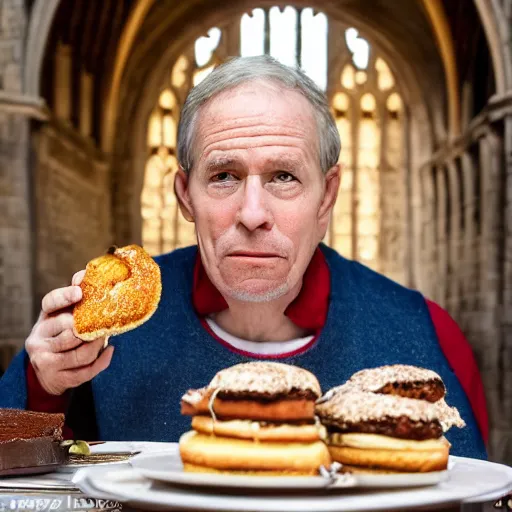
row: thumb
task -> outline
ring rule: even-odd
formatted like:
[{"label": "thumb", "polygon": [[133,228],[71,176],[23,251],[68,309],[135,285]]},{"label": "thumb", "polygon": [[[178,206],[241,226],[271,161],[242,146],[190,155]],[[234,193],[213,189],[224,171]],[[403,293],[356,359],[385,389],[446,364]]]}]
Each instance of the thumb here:
[{"label": "thumb", "polygon": [[77,286],[79,286],[83,280],[84,277],[87,270],[83,269],[73,275],[72,280],[72,285]]}]

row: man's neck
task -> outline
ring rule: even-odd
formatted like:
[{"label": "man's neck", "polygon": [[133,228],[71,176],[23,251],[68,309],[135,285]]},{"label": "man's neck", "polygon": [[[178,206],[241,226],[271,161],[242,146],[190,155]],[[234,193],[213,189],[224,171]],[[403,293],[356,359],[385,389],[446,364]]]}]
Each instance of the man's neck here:
[{"label": "man's neck", "polygon": [[299,293],[301,285],[278,300],[258,303],[240,302],[227,299],[229,308],[212,315],[213,320],[224,330],[236,337],[250,341],[286,341],[307,336],[312,333],[293,323],[285,314],[286,309]]}]

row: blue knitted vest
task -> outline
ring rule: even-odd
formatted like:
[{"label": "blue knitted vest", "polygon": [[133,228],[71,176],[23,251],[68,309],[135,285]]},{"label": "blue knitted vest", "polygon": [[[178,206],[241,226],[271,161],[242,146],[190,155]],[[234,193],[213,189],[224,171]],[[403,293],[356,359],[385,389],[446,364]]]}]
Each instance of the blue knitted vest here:
[{"label": "blue knitted vest", "polygon": [[[92,380],[92,385],[99,438],[105,440],[177,441],[180,435],[190,428],[190,418],[180,416],[180,397],[190,388],[198,388],[207,384],[218,370],[250,359],[229,350],[213,339],[204,329],[194,311],[191,298],[193,271],[197,248],[190,247],[155,258],[161,267],[163,290],[159,308],[150,320],[135,330],[110,339],[115,349],[110,367]],[[447,435],[452,444],[452,454],[482,458],[486,457],[485,448],[467,398],[441,350],[424,298],[418,293],[405,288],[359,264],[345,259],[332,250],[321,245],[330,270],[331,280],[330,304],[326,323],[315,345],[303,353],[280,361],[308,369],[317,376],[324,391],[342,383],[358,370],[386,364],[411,364],[431,369],[440,374],[448,389],[447,402],[457,407],[467,424],[465,429],[452,428]],[[15,359],[0,382],[0,407],[26,407],[25,369],[28,355],[23,350]]]}]

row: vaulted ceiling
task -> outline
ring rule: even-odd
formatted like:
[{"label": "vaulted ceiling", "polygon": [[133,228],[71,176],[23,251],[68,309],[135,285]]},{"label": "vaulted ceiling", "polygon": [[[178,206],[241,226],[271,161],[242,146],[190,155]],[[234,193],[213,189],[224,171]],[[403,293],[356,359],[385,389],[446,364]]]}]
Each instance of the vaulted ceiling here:
[{"label": "vaulted ceiling", "polygon": [[[256,4],[247,0],[229,0],[220,5],[214,0],[84,0],[62,0],[56,12],[47,44],[42,74],[42,93],[51,108],[53,99],[55,51],[59,42],[70,46],[73,57],[73,83],[78,91],[80,71],[84,70],[94,75],[94,108],[93,135],[99,145],[103,137],[112,137],[105,119],[106,111],[116,102],[111,125],[124,126],[141,97],[146,93],[145,82],[163,58],[171,59],[186,42],[190,42],[207,31],[212,25],[230,14],[273,3],[261,1]],[[450,98],[446,86],[446,65],[440,52],[439,35],[434,30],[423,0],[313,0],[309,1],[297,0],[296,5],[310,5],[359,28],[363,35],[379,46],[390,62],[411,88],[411,101],[424,101],[426,105],[437,102],[435,109],[444,109],[444,121],[448,124]],[[471,0],[444,0],[438,4],[443,6],[449,32],[452,36],[456,70],[456,88],[459,94],[465,81],[473,81],[475,89],[473,114],[483,107],[494,88],[492,68],[485,38],[478,15]],[[119,79],[116,83],[120,55],[127,50]],[[76,121],[78,106],[77,102],[71,114]],[[112,87],[119,87],[112,99]],[[107,144],[104,149],[113,149]]]}]

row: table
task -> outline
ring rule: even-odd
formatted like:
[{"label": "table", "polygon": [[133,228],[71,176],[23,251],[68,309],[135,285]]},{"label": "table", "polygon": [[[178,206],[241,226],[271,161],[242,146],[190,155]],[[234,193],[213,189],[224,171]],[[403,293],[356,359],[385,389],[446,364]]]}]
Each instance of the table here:
[{"label": "table", "polygon": [[[60,473],[0,479],[0,512],[126,512],[138,512],[136,509],[111,499],[101,499],[83,494],[72,481],[73,473]],[[99,453],[118,451],[138,451],[159,453],[163,450],[167,451],[176,450],[175,443],[144,443],[140,442],[124,443],[114,443],[110,442],[103,445],[94,446],[92,450]],[[495,499],[484,503],[467,503],[460,507],[450,507],[424,508],[420,510],[436,510],[448,512],[488,512],[496,510],[512,511],[512,495],[507,498],[503,499],[500,508],[495,508]],[[120,464],[117,469],[126,468]]]},{"label": "table", "polygon": [[[138,510],[115,501],[87,497],[79,491],[64,491],[16,490],[10,491],[0,490],[0,512],[139,512]],[[512,495],[507,498],[511,501],[507,507],[507,499],[503,500],[502,507],[496,508],[495,503],[477,504],[468,504],[461,507],[441,508],[430,508],[422,510],[435,510],[441,512],[469,512],[506,511],[512,511]]]}]

